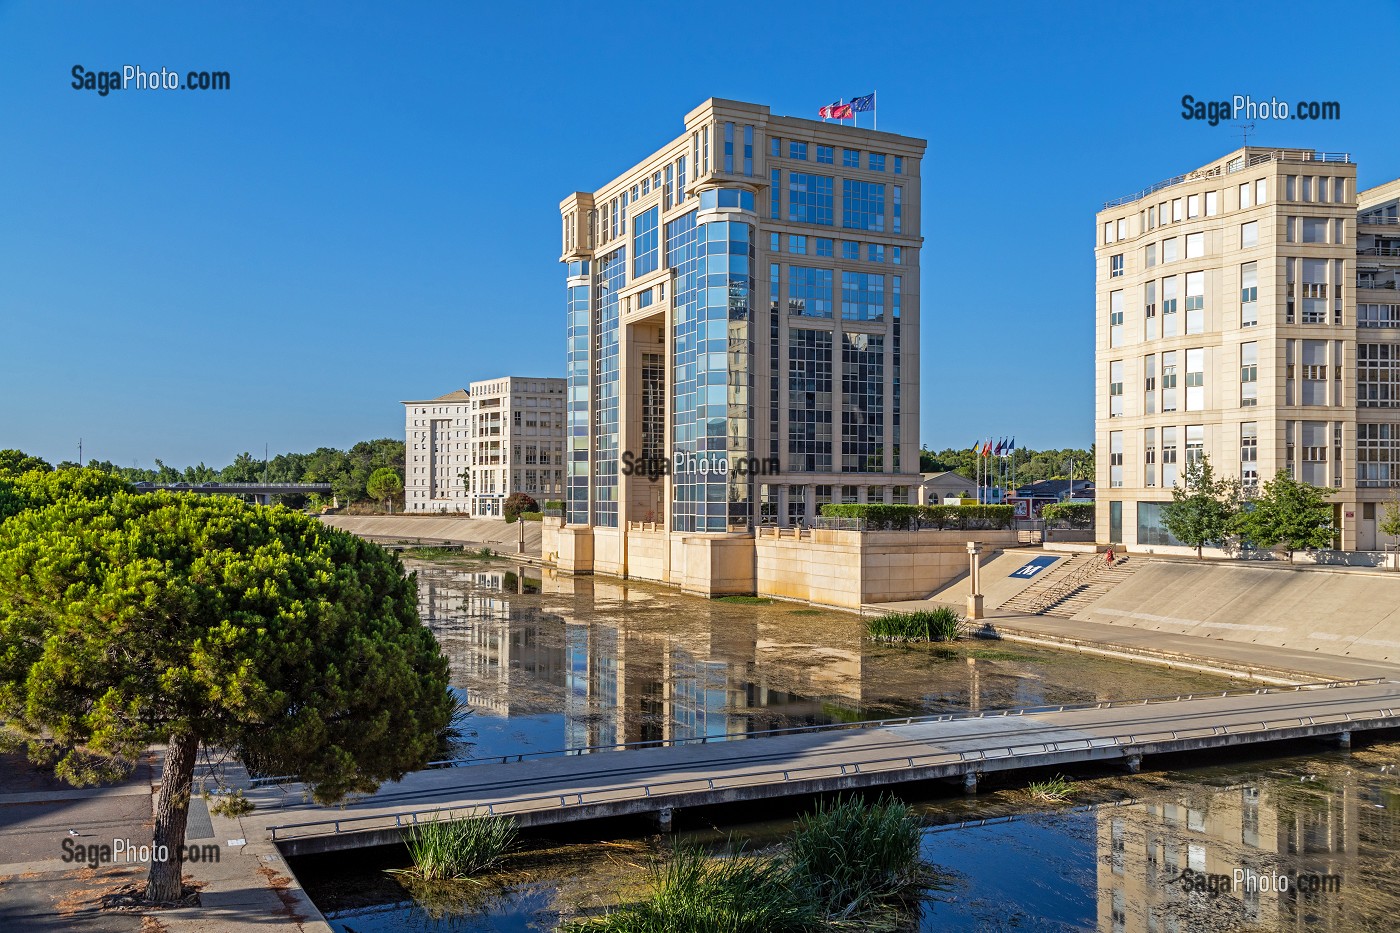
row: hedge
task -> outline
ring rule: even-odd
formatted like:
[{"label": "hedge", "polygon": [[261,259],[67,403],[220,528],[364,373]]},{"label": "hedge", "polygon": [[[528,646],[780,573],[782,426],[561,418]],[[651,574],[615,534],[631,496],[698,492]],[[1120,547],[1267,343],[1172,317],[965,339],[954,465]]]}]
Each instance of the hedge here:
[{"label": "hedge", "polygon": [[1051,503],[1043,507],[1042,516],[1048,524],[1063,527],[1086,529],[1093,526],[1095,507],[1092,503]]},{"label": "hedge", "polygon": [[1014,507],[1009,505],[900,505],[874,504],[832,504],[822,505],[821,512],[822,517],[863,519],[867,530],[899,530],[922,527],[943,530],[994,530],[1011,528],[1014,517]]}]

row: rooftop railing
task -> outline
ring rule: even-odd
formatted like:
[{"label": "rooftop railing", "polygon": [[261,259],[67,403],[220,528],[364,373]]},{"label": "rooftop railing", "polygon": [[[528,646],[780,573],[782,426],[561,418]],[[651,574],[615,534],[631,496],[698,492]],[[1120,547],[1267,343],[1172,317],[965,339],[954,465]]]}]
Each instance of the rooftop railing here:
[{"label": "rooftop railing", "polygon": [[1235,173],[1269,161],[1305,163],[1304,162],[1348,163],[1352,161],[1349,153],[1300,150],[1274,150],[1267,152],[1256,152],[1245,158],[1236,159],[1224,166],[1219,166],[1206,170],[1200,170],[1167,179],[1127,196],[1105,202],[1102,209],[1107,210],[1142,199],[1158,191],[1189,181],[1218,176],[1227,173]]}]

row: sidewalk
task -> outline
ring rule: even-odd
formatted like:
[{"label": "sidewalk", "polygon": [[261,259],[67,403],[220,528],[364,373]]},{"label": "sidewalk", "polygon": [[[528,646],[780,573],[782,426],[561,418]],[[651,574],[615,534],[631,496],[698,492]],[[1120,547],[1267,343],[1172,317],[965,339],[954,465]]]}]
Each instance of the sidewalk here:
[{"label": "sidewalk", "polygon": [[[1260,644],[1240,642],[1050,616],[1027,615],[991,609],[980,623],[981,633],[1071,650],[1088,651],[1174,666],[1217,671],[1269,682],[1290,683],[1400,677],[1400,665]],[[907,611],[930,608],[928,601],[910,601],[866,606],[867,610],[880,612]]]}]

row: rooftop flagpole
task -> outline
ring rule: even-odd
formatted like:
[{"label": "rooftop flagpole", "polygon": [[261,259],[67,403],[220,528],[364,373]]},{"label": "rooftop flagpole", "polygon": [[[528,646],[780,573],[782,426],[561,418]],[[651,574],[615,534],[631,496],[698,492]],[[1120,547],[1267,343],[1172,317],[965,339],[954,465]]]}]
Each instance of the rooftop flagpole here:
[{"label": "rooftop flagpole", "polygon": [[872,108],[873,128],[878,131],[878,102],[877,98],[878,90],[873,88],[872,93]]}]

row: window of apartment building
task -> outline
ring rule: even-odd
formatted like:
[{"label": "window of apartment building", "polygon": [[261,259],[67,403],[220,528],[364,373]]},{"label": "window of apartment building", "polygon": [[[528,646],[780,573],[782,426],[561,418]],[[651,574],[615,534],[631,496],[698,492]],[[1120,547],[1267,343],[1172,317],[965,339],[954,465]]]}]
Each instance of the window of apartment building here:
[{"label": "window of apartment building", "polygon": [[1172,412],[1177,410],[1177,361],[1178,351],[1167,351],[1162,354],[1162,375],[1161,379],[1162,405],[1162,412]]},{"label": "window of apartment building", "polygon": [[1328,260],[1305,258],[1301,260],[1302,274],[1302,324],[1326,324],[1328,320],[1328,285],[1327,280]]},{"label": "window of apartment building", "polygon": [[1257,325],[1258,292],[1257,281],[1257,262],[1251,262],[1240,265],[1241,292],[1240,325],[1244,327]]},{"label": "window of apartment building", "polygon": [[891,488],[891,504],[902,505],[910,504],[910,487],[897,485]]},{"label": "window of apartment building", "polygon": [[868,166],[871,171],[885,172],[886,167],[886,155],[872,152],[868,154]]},{"label": "window of apartment building", "polygon": [[1299,426],[1301,454],[1299,479],[1316,487],[1328,485],[1327,476],[1327,469],[1330,451],[1328,421],[1301,421]]},{"label": "window of apartment building", "polygon": [[1300,177],[1301,200],[1307,202],[1312,200],[1312,176],[1305,175]]},{"label": "window of apartment building", "polygon": [[[522,422],[522,412],[517,410],[512,413],[512,423],[514,427],[520,427]],[[518,455],[518,446],[517,448],[517,457]]]},{"label": "window of apartment building", "polygon": [[1110,316],[1109,343],[1110,347],[1117,347],[1123,345],[1124,305],[1124,293],[1121,289],[1110,293]]},{"label": "window of apartment building", "polygon": [[1179,277],[1175,276],[1167,276],[1162,281],[1162,337],[1169,337],[1176,336],[1178,332],[1177,318]]},{"label": "window of apartment building", "polygon": [[1192,272],[1185,275],[1186,285],[1186,296],[1185,300],[1186,318],[1186,334],[1200,334],[1204,332],[1204,272]]},{"label": "window of apartment building", "polygon": [[853,168],[859,168],[860,160],[860,150],[842,149],[843,158],[842,167]]},{"label": "window of apartment building", "polygon": [[1114,243],[1113,230],[1113,226],[1112,222],[1105,222],[1103,225],[1103,244],[1108,245]]},{"label": "window of apartment building", "polygon": [[781,235],[777,232],[771,232],[769,235],[769,246],[770,252],[776,252],[780,251]]},{"label": "window of apartment building", "polygon": [[1254,202],[1256,206],[1265,204],[1267,199],[1267,179],[1258,179],[1255,183]]},{"label": "window of apartment building", "polygon": [[1302,243],[1326,243],[1328,238],[1328,231],[1330,224],[1328,218],[1304,217],[1302,221]]},{"label": "window of apartment building", "polygon": [[900,156],[895,156],[893,159],[893,173],[897,175],[904,174],[904,159]]},{"label": "window of apartment building", "polygon": [[1400,344],[1386,343],[1359,343],[1357,347],[1357,390],[1358,407],[1400,408]]},{"label": "window of apartment building", "polygon": [[871,243],[867,245],[867,260],[876,263],[883,263],[885,260],[885,247],[881,244]]},{"label": "window of apartment building", "polygon": [[842,320],[879,321],[884,319],[884,275],[861,272],[842,271]]},{"label": "window of apartment building", "polygon": [[1185,461],[1187,465],[1200,462],[1204,455],[1204,425],[1186,425],[1185,430],[1185,438],[1186,454]]},{"label": "window of apartment building", "polygon": [[1400,304],[1384,304],[1366,303],[1357,305],[1357,326],[1363,328],[1395,328],[1400,327]]},{"label": "window of apartment building", "polygon": [[1180,222],[1183,218],[1183,204],[1182,199],[1178,198],[1171,201],[1172,217],[1173,222]]},{"label": "window of apartment building", "polygon": [[1243,485],[1249,489],[1258,485],[1258,431],[1256,422],[1245,422],[1240,425],[1240,478]]},{"label": "window of apartment building", "polygon": [[793,140],[789,140],[789,158],[794,160],[807,161],[807,143]]},{"label": "window of apartment building", "polygon": [[894,265],[898,265],[902,264],[902,247],[898,246],[890,246],[891,263]]},{"label": "window of apartment building", "polygon": [[843,178],[843,228],[881,232],[885,231],[885,184],[868,182]]},{"label": "window of apartment building", "polygon": [[834,160],[834,149],[832,146],[818,145],[816,148],[816,162],[819,164],[833,164]]},{"label": "window of apartment building", "polygon": [[902,186],[893,186],[892,197],[892,232],[897,234],[902,232]]},{"label": "window of apartment building", "polygon": [[1116,221],[1116,236],[1119,241],[1123,240],[1127,238],[1127,231],[1126,226],[1127,222],[1125,218],[1121,218]]},{"label": "window of apartment building", "polygon": [[1241,248],[1246,248],[1253,247],[1258,245],[1258,221],[1251,221],[1240,225],[1240,242]]},{"label": "window of apartment building", "polygon": [[1327,359],[1330,341],[1322,340],[1302,340],[1301,345],[1300,378],[1300,405],[1328,405],[1328,370]]},{"label": "window of apartment building", "polygon": [[1346,234],[1345,219],[1337,217],[1334,221],[1333,243],[1338,244],[1345,244],[1347,241]]},{"label": "window of apartment building", "polygon": [[793,265],[789,267],[789,291],[788,310],[790,315],[827,318],[831,318],[833,313],[833,274],[831,270],[805,267]]},{"label": "window of apartment building", "polygon": [[743,129],[743,174],[747,177],[752,177],[753,173],[753,125],[745,125]]},{"label": "window of apartment building", "polygon": [[1192,348],[1186,350],[1186,411],[1199,411],[1204,410],[1204,386],[1203,382],[1204,368],[1204,348]]},{"label": "window of apartment building", "polygon": [[1219,191],[1210,191],[1205,193],[1205,213],[1207,217],[1211,217],[1216,216],[1219,210]]},{"label": "window of apartment building", "polygon": [[1290,175],[1285,177],[1285,200],[1289,202],[1293,202],[1297,200],[1297,176]]},{"label": "window of apartment building", "polygon": [[1200,195],[1194,194],[1187,197],[1187,219],[1193,219],[1199,216],[1200,212]]},{"label": "window of apartment building", "polygon": [[1122,361],[1111,361],[1110,365],[1109,382],[1109,418],[1120,417],[1124,414],[1123,399],[1124,365]]},{"label": "window of apartment building", "polygon": [[781,151],[781,139],[778,137],[770,137],[770,158],[779,158]]},{"label": "window of apartment building", "polygon": [[1240,406],[1245,407],[1257,405],[1257,395],[1258,343],[1252,341],[1240,344],[1240,381],[1241,385]]},{"label": "window of apartment building", "polygon": [[847,260],[855,261],[859,260],[859,242],[853,241],[842,241],[842,259]]},{"label": "window of apartment building", "polygon": [[1156,400],[1157,390],[1157,354],[1149,354],[1143,357],[1144,385],[1144,414],[1155,414],[1157,410]]},{"label": "window of apartment building", "polygon": [[1179,240],[1175,236],[1162,240],[1162,262],[1165,263],[1175,262],[1179,257]]},{"label": "window of apartment building", "polygon": [[1205,255],[1204,244],[1204,233],[1193,233],[1185,236],[1186,259],[1203,257]]},{"label": "window of apartment building", "polygon": [[1362,488],[1383,488],[1400,486],[1400,426],[1391,424],[1378,424],[1358,423],[1357,428],[1357,485]]},{"label": "window of apartment building", "polygon": [[1161,461],[1162,465],[1162,487],[1168,487],[1175,486],[1177,477],[1178,444],[1178,429],[1174,426],[1166,426],[1161,429],[1162,439]]},{"label": "window of apartment building", "polygon": [[1248,182],[1238,185],[1239,205],[1240,209],[1247,209],[1252,207],[1252,184]]},{"label": "window of apartment building", "polygon": [[673,166],[669,164],[665,167],[665,176],[663,200],[663,205],[664,209],[669,210],[673,205],[674,183],[674,173]]},{"label": "window of apartment building", "polygon": [[1156,280],[1145,283],[1144,288],[1144,337],[1149,340],[1156,339],[1159,335],[1160,323],[1157,316],[1156,293]]},{"label": "window of apartment building", "polygon": [[1149,230],[1154,229],[1157,225],[1157,209],[1154,205],[1147,208],[1147,227]]},{"label": "window of apartment building", "polygon": [[687,161],[687,157],[683,155],[678,158],[676,163],[677,179],[677,196],[676,200],[677,204],[683,203],[686,199]]},{"label": "window of apartment building", "polygon": [[804,255],[807,253],[807,237],[804,235],[790,235],[788,237],[788,252],[793,254]]},{"label": "window of apartment building", "polygon": [[833,257],[833,240],[829,238],[816,237],[815,240],[815,255],[822,257]]},{"label": "window of apartment building", "polygon": [[1329,193],[1331,186],[1330,184],[1331,180],[1329,176],[1318,176],[1316,179],[1316,200],[1319,202],[1326,202],[1330,200]]},{"label": "window of apartment building", "polygon": [[781,216],[781,169],[773,168],[770,172],[770,219],[778,220]]},{"label": "window of apartment building", "polygon": [[1123,431],[1113,431],[1109,433],[1110,449],[1110,487],[1115,488],[1120,488],[1124,485],[1123,476]]},{"label": "window of apartment building", "polygon": [[1110,277],[1119,277],[1124,275],[1124,254],[1121,253],[1110,256]]},{"label": "window of apartment building", "polygon": [[788,217],[789,221],[834,226],[834,179],[829,176],[789,172],[788,194],[789,200]]},{"label": "window of apartment building", "polygon": [[1143,249],[1144,263],[1144,268],[1151,268],[1155,266],[1157,262],[1157,244],[1154,242],[1145,245]]},{"label": "window of apartment building", "polygon": [[1144,486],[1149,487],[1156,486],[1157,463],[1156,428],[1145,428],[1143,434],[1144,468]]}]

